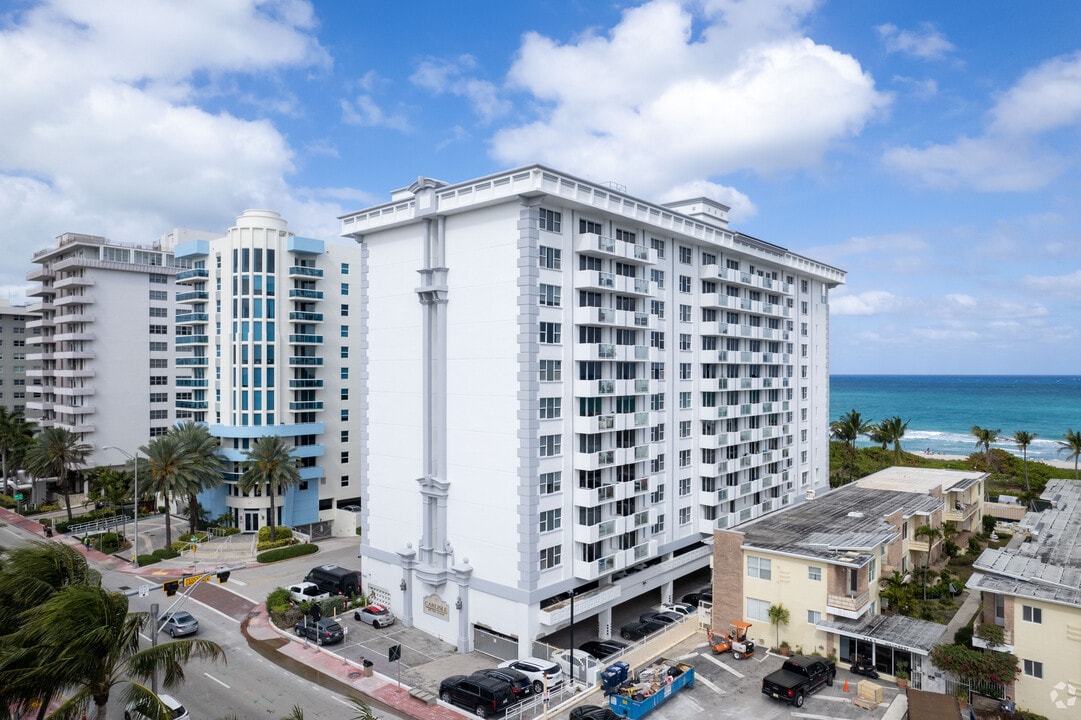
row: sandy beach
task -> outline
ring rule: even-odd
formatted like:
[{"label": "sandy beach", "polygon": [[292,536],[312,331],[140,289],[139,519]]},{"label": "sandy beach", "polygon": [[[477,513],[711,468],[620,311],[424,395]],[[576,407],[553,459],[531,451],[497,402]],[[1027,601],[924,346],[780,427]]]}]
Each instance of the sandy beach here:
[{"label": "sandy beach", "polygon": [[[926,458],[940,460],[953,461],[966,460],[968,456],[937,453],[928,453],[920,452],[914,453]],[[1034,460],[1030,458],[1030,462],[1041,462],[1053,467],[1071,470],[1075,469],[1073,461],[1057,460]]]}]

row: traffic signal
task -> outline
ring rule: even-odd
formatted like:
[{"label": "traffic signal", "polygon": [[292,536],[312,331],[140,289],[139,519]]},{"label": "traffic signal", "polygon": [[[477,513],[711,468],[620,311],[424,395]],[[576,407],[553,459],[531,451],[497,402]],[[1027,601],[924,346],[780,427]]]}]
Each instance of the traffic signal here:
[{"label": "traffic signal", "polygon": [[219,583],[226,583],[230,576],[230,571],[222,571],[217,573],[217,578]]},{"label": "traffic signal", "polygon": [[165,592],[167,596],[174,596],[178,592],[179,586],[179,580],[171,580],[163,583],[162,587]]}]

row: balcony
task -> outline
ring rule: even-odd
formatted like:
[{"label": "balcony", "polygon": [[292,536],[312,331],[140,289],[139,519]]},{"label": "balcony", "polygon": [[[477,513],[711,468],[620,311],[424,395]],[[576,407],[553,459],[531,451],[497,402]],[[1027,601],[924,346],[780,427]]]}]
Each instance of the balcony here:
[{"label": "balcony", "polygon": [[204,378],[176,378],[176,386],[179,387],[204,388],[208,388],[208,380]]},{"label": "balcony", "polygon": [[298,344],[319,345],[323,344],[323,335],[305,334],[289,334],[289,343],[294,344]]},{"label": "balcony", "polygon": [[575,238],[575,252],[596,257],[618,259],[630,263],[644,265],[656,263],[656,252],[646,245],[630,243],[593,233],[580,233]]},{"label": "balcony", "polygon": [[616,324],[619,313],[615,310],[611,308],[595,307],[574,307],[574,323],[582,325],[612,325]]},{"label": "balcony", "polygon": [[208,409],[208,401],[204,400],[177,400],[175,403],[175,408],[180,409],[185,409],[204,410]]},{"label": "balcony", "polygon": [[576,524],[574,531],[575,542],[594,543],[604,539],[613,537],[624,531],[624,524],[622,518],[611,518],[602,522],[591,525],[586,525]]},{"label": "balcony", "polygon": [[971,641],[974,648],[989,649],[999,652],[1005,652],[1012,653],[1015,651],[1012,630],[1003,627],[1003,645],[990,646],[987,640],[982,639],[977,635],[982,624],[981,617],[977,614],[973,627],[973,636]]},{"label": "balcony", "polygon": [[289,320],[296,322],[323,322],[324,318],[323,313],[309,312],[294,311],[289,313]]},{"label": "balcony", "polygon": [[851,619],[857,619],[870,610],[870,594],[868,590],[859,593],[842,595],[827,594],[826,612],[835,615]]},{"label": "balcony", "polygon": [[613,450],[605,450],[592,453],[584,453],[576,452],[574,455],[574,468],[577,470],[594,470],[613,465],[615,457]]},{"label": "balcony", "polygon": [[91,286],[95,285],[95,281],[93,279],[81,276],[70,276],[54,281],[54,290],[60,290],[65,288]]},{"label": "balcony", "polygon": [[90,396],[95,395],[96,391],[95,387],[73,387],[51,386],[42,388],[43,391],[51,391],[55,396],[62,397],[73,397]]},{"label": "balcony", "polygon": [[575,505],[586,507],[593,507],[616,499],[615,485],[602,485],[595,488],[585,488],[575,487],[573,490],[573,497]]},{"label": "balcony", "polygon": [[175,343],[177,346],[198,345],[204,345],[208,344],[208,335],[183,335],[175,337]]},{"label": "balcony", "polygon": [[190,303],[203,301],[207,301],[209,298],[209,292],[204,290],[200,290],[196,291],[192,291],[176,294],[176,302],[181,303]]},{"label": "balcony", "polygon": [[625,551],[618,551],[593,561],[574,560],[574,576],[580,579],[593,580],[621,569],[625,566]]},{"label": "balcony", "polygon": [[289,410],[292,412],[301,412],[319,410],[323,410],[324,403],[321,401],[298,401],[298,402],[289,402]]},{"label": "balcony", "polygon": [[57,369],[52,372],[56,378],[90,378],[95,377],[96,371],[92,369]]},{"label": "balcony", "polygon": [[319,357],[305,356],[291,356],[288,363],[292,366],[322,366],[324,362],[323,358]]},{"label": "balcony", "polygon": [[187,313],[177,314],[175,317],[175,323],[178,325],[197,323],[207,323],[209,320],[209,313],[195,312],[193,313]]},{"label": "balcony", "polygon": [[289,388],[297,389],[306,388],[320,388],[324,387],[324,381],[321,379],[294,379],[289,379]]},{"label": "balcony", "polygon": [[615,289],[616,281],[613,273],[590,270],[580,270],[575,272],[575,287],[578,289],[590,289],[609,292]]},{"label": "balcony", "polygon": [[209,279],[209,270],[205,268],[194,268],[178,272],[175,277],[175,283],[185,283],[197,280],[204,280]]},{"label": "balcony", "polygon": [[952,506],[948,505],[944,508],[943,517],[944,521],[963,523],[976,515],[980,508],[980,503],[964,503],[955,501]]},{"label": "balcony", "polygon": [[318,290],[298,288],[294,288],[289,290],[288,298],[292,299],[323,300],[324,293]]},{"label": "balcony", "polygon": [[179,357],[175,359],[175,366],[207,366],[208,362],[208,358],[204,356],[195,356],[193,357]]},{"label": "balcony", "polygon": [[46,265],[41,267],[36,268],[28,272],[26,277],[28,281],[37,281],[54,277],[54,272],[51,267]]},{"label": "balcony", "polygon": [[[94,359],[96,354],[92,351],[82,350],[72,350],[68,351],[58,352],[54,353],[54,358],[58,360],[67,360]],[[41,359],[47,359],[44,354]]]},{"label": "balcony", "polygon": [[324,271],[319,268],[304,266],[291,266],[288,271],[289,277],[322,278],[324,275]]},{"label": "balcony", "polygon": [[56,307],[79,306],[86,305],[95,303],[93,296],[79,294],[77,295],[69,295],[54,299],[54,303]]}]

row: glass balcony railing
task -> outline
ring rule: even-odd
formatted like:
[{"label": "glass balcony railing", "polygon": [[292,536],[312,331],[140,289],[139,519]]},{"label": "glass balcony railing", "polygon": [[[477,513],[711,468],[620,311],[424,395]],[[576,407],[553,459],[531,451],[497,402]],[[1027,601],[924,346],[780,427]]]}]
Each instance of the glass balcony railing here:
[{"label": "glass balcony railing", "polygon": [[176,302],[189,302],[209,299],[209,295],[208,291],[192,291],[176,294]]},{"label": "glass balcony railing", "polygon": [[289,321],[312,322],[322,322],[324,318],[323,313],[309,312],[289,312]]},{"label": "glass balcony railing", "polygon": [[323,335],[301,334],[289,334],[289,342],[293,344],[323,344]]},{"label": "glass balcony railing", "polygon": [[208,357],[197,356],[195,357],[180,357],[176,358],[175,363],[178,366],[206,366],[208,363]]},{"label": "glass balcony railing", "polygon": [[289,360],[290,365],[309,366],[322,366],[324,362],[323,358],[319,357],[303,356],[291,356]]},{"label": "glass balcony railing", "polygon": [[[311,299],[322,300],[324,295],[323,291],[297,288],[289,289],[289,298]],[[178,301],[180,299],[178,295]]]},{"label": "glass balcony railing", "polygon": [[318,268],[303,266],[293,266],[289,268],[289,275],[294,276],[302,276],[320,278],[324,277],[324,271]]},{"label": "glass balcony railing", "polygon": [[186,335],[184,336],[179,336],[175,338],[175,342],[176,346],[189,345],[208,344],[208,335]]},{"label": "glass balcony railing", "polygon": [[301,411],[322,410],[324,405],[322,401],[303,401],[299,402],[289,402],[289,411]]},{"label": "glass balcony railing", "polygon": [[196,278],[205,279],[209,279],[209,271],[205,268],[193,268],[176,273],[175,278],[176,282],[182,282],[187,280]]},{"label": "glass balcony railing", "polygon": [[324,381],[321,379],[289,379],[289,388],[320,388],[324,387]]}]

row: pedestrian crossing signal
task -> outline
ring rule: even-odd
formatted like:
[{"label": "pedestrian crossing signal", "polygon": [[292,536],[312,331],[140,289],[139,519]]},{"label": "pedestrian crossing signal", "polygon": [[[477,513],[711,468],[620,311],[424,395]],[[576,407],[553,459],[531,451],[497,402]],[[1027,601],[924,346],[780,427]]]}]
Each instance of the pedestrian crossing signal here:
[{"label": "pedestrian crossing signal", "polygon": [[217,578],[219,583],[226,583],[230,576],[230,571],[223,571],[217,573]]},{"label": "pedestrian crossing signal", "polygon": [[179,586],[179,580],[171,580],[163,583],[162,587],[167,596],[174,596],[178,592]]}]

